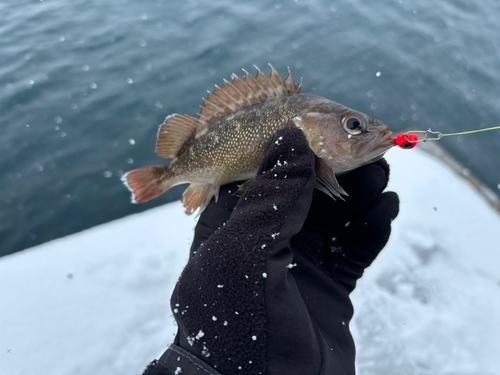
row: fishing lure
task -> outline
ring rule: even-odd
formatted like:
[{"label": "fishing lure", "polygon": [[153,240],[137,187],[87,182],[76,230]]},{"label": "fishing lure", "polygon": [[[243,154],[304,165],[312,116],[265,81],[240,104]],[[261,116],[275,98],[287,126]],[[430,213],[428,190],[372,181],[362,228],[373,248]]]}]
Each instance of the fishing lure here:
[{"label": "fishing lure", "polygon": [[[477,130],[456,133],[444,134],[438,131],[432,131],[430,128],[426,131],[410,131],[401,133],[396,137],[390,139],[397,141],[396,142],[397,146],[403,149],[413,149],[420,142],[435,141],[439,140],[443,137],[450,136],[463,135],[477,133],[487,131],[500,129],[500,126],[495,127]],[[419,134],[423,134],[423,138],[420,138]]]}]

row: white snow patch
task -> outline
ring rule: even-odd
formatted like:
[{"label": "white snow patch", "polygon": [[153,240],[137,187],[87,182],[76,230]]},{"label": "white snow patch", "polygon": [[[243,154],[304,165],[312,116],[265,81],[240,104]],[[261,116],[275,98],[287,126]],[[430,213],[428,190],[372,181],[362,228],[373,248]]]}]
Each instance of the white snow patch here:
[{"label": "white snow patch", "polygon": [[253,341],[256,341],[257,340],[257,336],[253,335],[252,338]]},{"label": "white snow patch", "polygon": [[177,375],[181,374],[182,372],[182,371],[181,367],[177,367],[174,374]]},{"label": "white snow patch", "polygon": [[[357,346],[356,374],[498,374],[500,338],[500,251],[500,218],[465,181],[455,175],[439,161],[415,149],[410,151],[393,148],[387,155],[391,168],[390,190],[397,191],[401,200],[400,215],[394,222],[390,241],[374,263],[363,275],[351,297],[356,310],[350,326]],[[6,374],[34,374],[40,372],[51,374],[81,374],[104,375],[123,373],[140,373],[145,365],[165,349],[177,330],[174,320],[168,313],[170,296],[189,254],[195,217],[185,215],[181,202],[174,202],[35,247],[0,259],[0,349],[0,370]],[[408,171],[419,170],[418,178],[409,179]]]},{"label": "white snow patch", "polygon": [[274,210],[277,210],[277,207],[274,203],[273,206]]},{"label": "white snow patch", "polygon": [[267,278],[267,273],[264,273],[261,275],[265,278]]}]

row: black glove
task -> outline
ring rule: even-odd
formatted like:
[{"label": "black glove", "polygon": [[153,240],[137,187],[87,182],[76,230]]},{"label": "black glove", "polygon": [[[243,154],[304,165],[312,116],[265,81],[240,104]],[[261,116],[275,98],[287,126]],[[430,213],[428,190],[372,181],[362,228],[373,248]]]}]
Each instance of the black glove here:
[{"label": "black glove", "polygon": [[199,219],[189,261],[178,282],[171,299],[171,307],[179,327],[175,341],[160,359],[149,365],[144,374],[172,374],[176,371],[183,374],[283,374],[354,374],[354,345],[348,327],[353,311],[349,296],[357,280],[385,245],[390,233],[390,223],[397,216],[399,203],[396,193],[382,193],[387,183],[389,169],[386,161],[380,161],[339,177],[339,183],[351,195],[344,201],[335,201],[315,189],[314,157],[300,129],[286,129],[277,133],[270,142],[256,180],[241,199],[232,194],[238,189],[235,183],[221,187],[218,204],[212,201]]}]

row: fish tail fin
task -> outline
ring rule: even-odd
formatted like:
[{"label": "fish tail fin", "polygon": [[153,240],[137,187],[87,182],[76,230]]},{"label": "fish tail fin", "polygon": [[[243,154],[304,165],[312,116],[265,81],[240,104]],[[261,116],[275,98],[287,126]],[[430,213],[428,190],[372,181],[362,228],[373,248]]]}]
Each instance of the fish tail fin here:
[{"label": "fish tail fin", "polygon": [[168,190],[173,186],[171,179],[170,181],[171,174],[167,165],[166,167],[160,166],[150,166],[133,170],[123,175],[122,180],[125,185],[132,192],[132,203],[144,203],[162,194]]}]

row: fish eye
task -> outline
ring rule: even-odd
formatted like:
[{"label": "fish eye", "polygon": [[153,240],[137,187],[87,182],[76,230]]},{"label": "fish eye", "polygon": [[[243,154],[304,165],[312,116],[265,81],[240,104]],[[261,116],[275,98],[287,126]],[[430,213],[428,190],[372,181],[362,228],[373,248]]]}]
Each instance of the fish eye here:
[{"label": "fish eye", "polygon": [[344,128],[349,134],[356,135],[360,134],[366,127],[365,122],[363,119],[353,115],[349,115],[345,117],[344,117],[342,121]]}]

